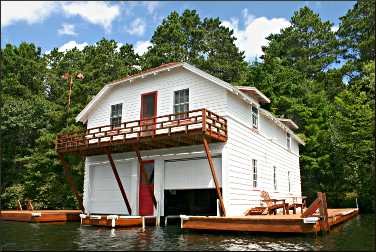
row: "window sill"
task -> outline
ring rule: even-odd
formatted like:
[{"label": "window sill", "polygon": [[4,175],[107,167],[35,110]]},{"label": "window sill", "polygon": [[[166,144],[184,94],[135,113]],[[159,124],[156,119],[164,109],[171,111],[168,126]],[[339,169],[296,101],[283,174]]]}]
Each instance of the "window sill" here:
[{"label": "window sill", "polygon": [[255,133],[259,134],[259,132],[258,128],[251,128],[251,131]]}]

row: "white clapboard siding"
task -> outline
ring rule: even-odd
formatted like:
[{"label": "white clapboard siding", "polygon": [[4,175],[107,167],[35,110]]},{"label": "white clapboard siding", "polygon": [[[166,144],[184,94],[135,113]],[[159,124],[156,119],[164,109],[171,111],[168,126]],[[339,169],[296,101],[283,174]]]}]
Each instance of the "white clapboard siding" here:
[{"label": "white clapboard siding", "polygon": [[205,108],[219,114],[223,114],[227,105],[225,101],[226,97],[226,93],[225,89],[186,70],[182,69],[178,69],[170,72],[162,72],[155,76],[150,76],[143,79],[139,79],[129,84],[129,82],[119,85],[103,98],[90,114],[88,121],[88,128],[96,127],[110,124],[110,115],[111,105],[123,103],[122,110],[122,122],[136,120],[140,119],[141,94],[156,91],[158,91],[157,98],[157,115],[160,116],[173,113],[173,105],[174,91],[189,88],[189,110]]},{"label": "white clapboard siding", "polygon": [[[172,190],[187,189],[198,189],[215,188],[215,186],[210,169],[208,161],[206,158],[202,158],[198,159],[194,159],[170,161],[165,161],[165,169],[164,188],[167,190],[174,189]],[[221,158],[214,158],[213,160],[215,168],[218,181],[221,186],[222,175],[221,169]]]},{"label": "white clapboard siding", "polygon": [[[227,113],[228,125],[228,142],[226,143],[227,159],[225,170],[227,169],[226,192],[226,206],[229,215],[241,215],[249,207],[260,205],[260,191],[265,190],[269,192],[272,197],[281,197],[301,195],[300,182],[299,158],[298,153],[289,152],[282,142],[275,142],[275,139],[282,139],[286,134],[267,119],[260,115],[259,126],[259,132],[254,132],[251,128],[250,106],[243,102],[238,101],[234,95],[228,93],[228,109]],[[256,159],[258,168],[257,177],[257,188],[253,188],[252,159]],[[274,191],[273,170],[273,166],[277,166],[277,191]],[[287,174],[289,170],[291,173],[291,193],[288,192],[288,183]],[[270,134],[266,136],[266,131]],[[291,142],[296,142],[293,138]],[[269,139],[274,138],[274,141]]]},{"label": "white clapboard siding", "polygon": [[[163,72],[120,85],[114,88],[105,96],[101,100],[89,114],[87,128],[109,125],[111,105],[123,102],[122,122],[140,119],[141,94],[156,91],[158,92],[157,109],[157,116],[173,113],[173,99],[174,91],[189,88],[189,110],[204,108],[223,116],[228,120],[228,143],[210,144],[212,154],[221,157],[214,160],[218,178],[221,182],[226,211],[228,215],[242,215],[247,208],[260,205],[260,191],[265,190],[269,192],[271,197],[301,196],[300,170],[299,165],[299,147],[297,142],[291,137],[291,151],[287,151],[286,140],[286,133],[272,122],[259,113],[259,129],[256,133],[251,127],[251,107],[241,99],[223,88],[201,77],[183,69],[178,69],[167,72]],[[205,185],[214,186],[208,175],[210,172],[202,145],[145,151],[140,152],[144,160],[155,160],[155,179],[154,190],[162,215],[164,211],[163,207],[163,193],[165,189],[195,188]],[[86,157],[84,188],[84,205],[86,210],[93,213],[127,213],[126,208],[106,156],[100,156]],[[121,153],[112,155],[117,166],[132,208],[132,214],[138,215],[138,194],[139,172],[138,163],[134,153]],[[258,166],[258,186],[254,190],[252,180],[252,159],[256,159]],[[274,190],[273,177],[273,166],[277,166],[277,190]],[[202,158],[199,162],[197,160],[175,162],[175,168],[170,161],[190,158]],[[291,192],[288,192],[288,171],[291,171]]]}]

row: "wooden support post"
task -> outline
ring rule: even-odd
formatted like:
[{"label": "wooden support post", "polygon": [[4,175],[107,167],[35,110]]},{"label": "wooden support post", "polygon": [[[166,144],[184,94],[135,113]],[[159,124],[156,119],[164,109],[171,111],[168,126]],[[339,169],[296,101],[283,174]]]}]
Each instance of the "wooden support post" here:
[{"label": "wooden support post", "polygon": [[64,173],[67,180],[71,188],[71,189],[75,195],[76,199],[78,202],[80,209],[84,212],[85,210],[83,205],[82,198],[77,189],[76,185],[75,185],[72,177],[70,171],[69,164],[65,161],[64,156],[63,154],[59,154],[59,158],[64,168]]},{"label": "wooden support post", "polygon": [[117,171],[115,164],[112,158],[112,156],[109,150],[107,149],[105,149],[105,151],[110,162],[111,166],[113,172],[120,190],[124,201],[126,205],[129,215],[133,214],[132,213],[132,211],[124,189],[120,178]]},{"label": "wooden support post", "polygon": [[215,170],[214,165],[208,143],[205,137],[203,137],[203,143],[208,161],[209,163],[209,165],[216,188],[217,196],[220,202],[221,216],[226,216],[226,213],[222,197],[221,192],[219,186],[219,182],[218,182]]},{"label": "wooden support post", "polygon": [[[137,157],[140,169],[141,175],[142,176],[143,176],[144,181],[147,181],[147,178],[145,170],[143,168],[142,163],[142,159],[140,153],[138,149],[135,149],[135,150]],[[157,207],[157,202],[154,194],[152,189],[150,187],[150,194],[151,194],[154,207],[158,210]]]},{"label": "wooden support post", "polygon": [[321,231],[325,231],[325,232],[329,231],[328,214],[327,207],[326,194],[321,192],[318,192],[317,195],[320,200],[320,207],[319,209],[320,215]]}]

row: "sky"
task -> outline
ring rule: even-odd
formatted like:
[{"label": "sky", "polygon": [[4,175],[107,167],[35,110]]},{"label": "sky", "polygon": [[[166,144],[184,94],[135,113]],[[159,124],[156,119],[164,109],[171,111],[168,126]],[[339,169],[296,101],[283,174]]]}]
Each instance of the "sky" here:
[{"label": "sky", "polygon": [[121,1],[86,2],[82,1],[66,2],[33,1],[21,2],[1,1],[1,47],[4,48],[7,43],[18,45],[22,42],[34,43],[41,48],[43,53],[47,53],[54,48],[64,51],[76,47],[81,50],[85,45],[94,44],[102,38],[113,39],[121,45],[127,43],[133,44],[137,53],[141,55],[146,52],[155,28],[174,10],[181,14],[185,9],[196,9],[201,18],[210,17],[219,17],[223,25],[233,29],[236,39],[236,44],[245,54],[247,61],[262,55],[261,46],[268,44],[265,38],[272,33],[277,33],[283,28],[287,27],[293,14],[302,7],[307,6],[320,15],[322,19],[333,23],[333,30],[338,29],[339,17],[344,16],[356,1],[147,1],[143,2]]}]

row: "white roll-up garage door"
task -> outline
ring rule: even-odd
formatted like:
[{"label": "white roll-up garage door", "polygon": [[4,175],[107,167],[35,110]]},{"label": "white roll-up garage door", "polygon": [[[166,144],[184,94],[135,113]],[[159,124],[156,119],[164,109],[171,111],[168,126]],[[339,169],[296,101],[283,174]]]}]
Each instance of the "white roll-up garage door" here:
[{"label": "white roll-up garage door", "polygon": [[[215,186],[210,169],[208,161],[206,158],[197,158],[195,159],[187,159],[183,160],[165,161],[165,169],[164,173],[165,177],[165,184],[164,189],[167,190],[192,189],[198,189],[215,188]],[[222,180],[222,166],[221,157],[214,157],[213,160],[216,171],[216,175],[220,185]]]},{"label": "white roll-up garage door", "polygon": [[[90,165],[90,170],[89,201],[89,208],[88,210],[92,213],[121,214],[128,214],[128,212],[112,170],[110,164],[103,164],[99,165]],[[126,162],[121,163],[117,162],[117,170],[121,179],[124,189],[130,202],[132,200],[130,192],[131,186],[131,174],[130,163]]]}]

